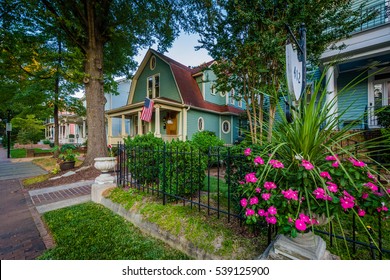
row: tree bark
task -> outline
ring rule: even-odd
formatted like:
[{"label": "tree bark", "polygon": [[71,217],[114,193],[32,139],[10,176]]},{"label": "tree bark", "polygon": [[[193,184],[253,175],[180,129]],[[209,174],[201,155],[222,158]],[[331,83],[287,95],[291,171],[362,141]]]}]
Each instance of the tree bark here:
[{"label": "tree bark", "polygon": [[99,20],[95,16],[93,6],[87,3],[88,25],[88,45],[86,51],[85,71],[86,75],[84,79],[86,97],[87,111],[88,140],[86,157],[83,163],[84,166],[94,164],[94,158],[99,157],[108,156],[105,123],[105,101],[103,85],[104,84],[103,73],[103,49],[104,43],[101,37]]}]

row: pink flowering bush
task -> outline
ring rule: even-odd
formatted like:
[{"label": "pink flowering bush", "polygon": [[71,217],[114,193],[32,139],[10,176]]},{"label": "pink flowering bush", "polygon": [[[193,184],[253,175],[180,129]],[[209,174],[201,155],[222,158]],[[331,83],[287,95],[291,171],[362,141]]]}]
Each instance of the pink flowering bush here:
[{"label": "pink flowering bush", "polygon": [[278,226],[279,233],[287,233],[294,237],[300,232],[304,232],[311,227],[319,224],[319,216],[336,217],[341,213],[353,213],[363,220],[366,215],[379,215],[383,217],[389,217],[390,194],[378,180],[375,172],[362,161],[351,157],[347,160],[342,160],[336,155],[325,155],[322,160],[317,160],[315,165],[308,159],[304,159],[298,156],[289,162],[283,162],[277,159],[275,154],[254,154],[248,147],[244,153],[252,167],[252,172],[247,173],[244,177],[239,188],[239,193],[241,197],[240,203],[248,224],[263,222]]}]

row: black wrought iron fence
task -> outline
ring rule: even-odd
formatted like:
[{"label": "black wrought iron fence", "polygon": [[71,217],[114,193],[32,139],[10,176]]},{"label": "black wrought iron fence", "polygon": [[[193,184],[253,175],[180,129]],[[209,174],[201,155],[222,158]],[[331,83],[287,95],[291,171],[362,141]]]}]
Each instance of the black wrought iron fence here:
[{"label": "black wrought iron fence", "polygon": [[[181,203],[199,211],[204,210],[209,215],[213,215],[218,217],[225,216],[230,223],[233,219],[241,225],[245,219],[240,206],[236,191],[240,181],[251,169],[242,153],[237,154],[232,148],[228,147],[209,149],[208,153],[204,153],[197,149],[188,146],[183,149],[176,147],[159,146],[155,147],[127,146],[123,144],[118,144],[117,186],[135,188],[150,193],[159,197],[164,205],[171,202]],[[390,250],[383,247],[383,240],[389,233],[383,234],[382,221],[378,218],[376,224],[372,226],[376,231],[375,240],[367,239],[367,233],[363,230],[358,236],[371,241],[363,241],[357,237],[358,226],[353,215],[349,215],[351,222],[350,236],[345,237],[333,232],[332,227],[328,230],[316,230],[326,238],[332,247],[335,239],[344,239],[352,248],[352,253],[356,253],[358,247],[371,251],[371,258],[377,258],[382,259],[384,254],[390,259]],[[261,224],[260,229],[268,232],[268,244],[273,239],[276,233],[276,228]]]}]

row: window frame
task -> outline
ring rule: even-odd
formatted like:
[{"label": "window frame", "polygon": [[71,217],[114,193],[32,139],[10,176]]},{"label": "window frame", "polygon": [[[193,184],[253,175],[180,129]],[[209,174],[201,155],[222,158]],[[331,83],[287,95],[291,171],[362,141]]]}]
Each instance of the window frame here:
[{"label": "window frame", "polygon": [[198,119],[197,126],[199,132],[204,131],[205,126],[204,119],[203,117],[199,117]]},{"label": "window frame", "polygon": [[[221,127],[222,133],[227,134],[229,134],[231,131],[231,124],[229,120],[224,120],[223,122],[222,120]],[[228,129],[226,131],[224,128],[224,124],[227,124],[228,125]]]}]

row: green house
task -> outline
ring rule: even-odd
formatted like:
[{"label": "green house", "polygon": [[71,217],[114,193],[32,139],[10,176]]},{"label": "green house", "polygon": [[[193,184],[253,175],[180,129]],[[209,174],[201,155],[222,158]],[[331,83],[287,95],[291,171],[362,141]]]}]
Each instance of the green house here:
[{"label": "green house", "polygon": [[[236,141],[240,133],[240,115],[244,112],[245,106],[244,102],[234,99],[234,88],[229,92],[217,92],[215,84],[216,77],[210,67],[215,61],[209,62],[197,67],[188,67],[154,50],[150,49],[146,54],[132,81],[127,104],[123,106],[106,112],[108,127],[108,144],[115,144],[124,140],[122,138],[151,133],[167,141],[178,139],[183,141],[191,140],[193,134],[204,130],[213,132],[228,145]],[[146,97],[152,101],[151,119],[143,120],[142,113]],[[119,119],[121,124],[121,130],[113,130],[113,123],[119,122],[113,119]]]}]

